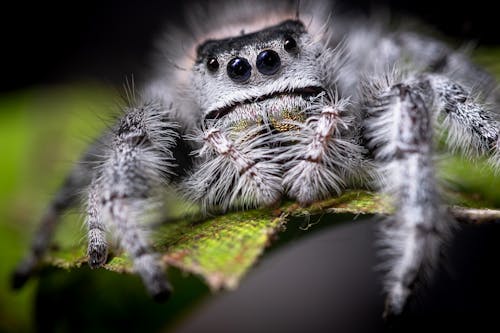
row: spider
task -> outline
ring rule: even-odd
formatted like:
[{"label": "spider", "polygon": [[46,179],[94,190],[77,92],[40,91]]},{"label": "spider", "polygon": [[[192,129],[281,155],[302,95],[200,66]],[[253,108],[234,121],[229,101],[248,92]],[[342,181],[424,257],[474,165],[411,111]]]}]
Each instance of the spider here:
[{"label": "spider", "polygon": [[386,314],[401,314],[420,277],[431,271],[438,259],[443,241],[450,236],[454,221],[447,213],[435,173],[436,140],[444,136],[446,148],[473,158],[486,155],[494,168],[500,168],[499,117],[486,106],[495,102],[495,80],[461,53],[432,38],[403,30],[387,31],[383,26],[347,17],[330,18],[327,3],[301,3],[299,12],[296,4],[287,2],[259,3],[217,3],[193,18],[188,31],[171,30],[154,75],[130,101],[119,120],[91,146],[71,172],[44,215],[28,256],[19,265],[14,275],[14,285],[19,288],[32,273],[47,249],[61,213],[78,202],[78,193],[86,189],[86,224],[88,235],[88,262],[91,268],[98,268],[106,262],[108,251],[107,233],[112,233],[132,259],[134,268],[153,297],[160,300],[168,297],[171,288],[166,278],[164,265],[151,246],[148,229],[143,227],[145,221],[153,218],[164,200],[165,191],[175,191],[208,212],[274,205],[285,197],[306,204],[340,193],[349,188],[366,188],[380,191],[390,197],[395,209],[380,225],[386,272],[385,278]]}]

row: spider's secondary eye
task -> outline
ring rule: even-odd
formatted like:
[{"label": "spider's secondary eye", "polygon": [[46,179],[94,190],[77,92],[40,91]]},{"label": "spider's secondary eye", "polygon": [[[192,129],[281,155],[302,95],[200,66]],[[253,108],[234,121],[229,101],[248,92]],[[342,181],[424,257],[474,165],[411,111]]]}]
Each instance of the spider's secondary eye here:
[{"label": "spider's secondary eye", "polygon": [[272,50],[264,50],[258,54],[256,61],[256,65],[258,70],[263,74],[268,75],[272,75],[276,73],[279,69],[281,65],[281,61],[278,53]]},{"label": "spider's secondary eye", "polygon": [[207,60],[206,65],[208,69],[212,72],[213,72],[217,71],[219,67],[219,63],[217,59],[218,58],[213,57],[209,57]]},{"label": "spider's secondary eye", "polygon": [[228,75],[233,81],[241,83],[247,81],[250,77],[252,68],[248,61],[244,58],[236,57],[229,61],[227,65],[227,71]]},{"label": "spider's secondary eye", "polygon": [[296,40],[292,37],[290,36],[286,36],[284,40],[284,48],[287,52],[291,53],[292,52],[297,52],[298,48],[297,49],[297,44]]}]

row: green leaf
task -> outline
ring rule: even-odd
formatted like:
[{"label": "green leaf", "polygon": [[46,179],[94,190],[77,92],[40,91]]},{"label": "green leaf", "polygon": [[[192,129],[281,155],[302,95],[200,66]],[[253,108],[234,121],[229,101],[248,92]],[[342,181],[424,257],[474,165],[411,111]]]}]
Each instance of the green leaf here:
[{"label": "green leaf", "polygon": [[[230,213],[201,221],[192,218],[188,218],[164,224],[158,228],[155,239],[155,247],[167,264],[200,276],[212,290],[235,288],[247,271],[251,268],[277,235],[286,225],[287,220],[292,217],[341,213],[360,214],[388,214],[392,209],[382,196],[366,191],[350,191],[338,197],[318,202],[306,207],[302,207],[294,203],[286,203],[276,209],[264,208]],[[51,252],[47,259],[47,264],[66,269],[80,267],[86,260],[84,246]],[[122,254],[114,257],[103,267],[107,270],[124,273],[132,272],[131,260]],[[489,221],[500,217],[500,210],[481,211],[475,213],[479,218]],[[455,207],[450,211],[458,217],[466,216],[472,211],[462,207]],[[458,201],[466,203],[468,201],[457,194]]]},{"label": "green leaf", "polygon": [[[200,275],[213,290],[224,288],[235,288],[243,276],[258,259],[276,236],[279,231],[283,229],[288,217],[332,213],[370,214],[387,212],[388,209],[380,197],[369,192],[361,191],[353,191],[346,193],[339,197],[319,202],[307,207],[301,207],[297,204],[287,203],[276,209],[268,208],[234,212],[201,221],[191,218],[183,219],[161,225],[156,232],[155,247],[167,264],[188,272]],[[50,265],[66,269],[77,268],[86,262],[84,246],[52,250],[46,261]],[[132,271],[130,260],[123,253],[111,258],[104,268],[115,272],[128,273]]]}]

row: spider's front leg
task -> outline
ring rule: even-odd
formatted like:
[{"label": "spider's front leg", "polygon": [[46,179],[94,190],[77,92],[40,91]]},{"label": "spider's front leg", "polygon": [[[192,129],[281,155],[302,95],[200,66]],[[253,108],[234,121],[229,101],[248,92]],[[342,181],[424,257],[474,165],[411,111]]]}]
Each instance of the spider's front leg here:
[{"label": "spider's front leg", "polygon": [[433,89],[427,81],[410,81],[405,83],[395,84],[384,89],[376,85],[372,86],[372,90],[366,91],[367,115],[365,126],[367,130],[366,136],[379,164],[383,181],[382,188],[392,199],[396,212],[383,223],[381,243],[385,249],[383,253],[387,258],[385,288],[387,295],[385,316],[401,313],[418,280],[422,275],[430,272],[440,253],[440,245],[447,236],[451,225],[444,208],[441,204],[435,173],[433,158],[433,118],[430,111],[433,101]]},{"label": "spider's front leg", "polygon": [[361,146],[357,131],[352,125],[354,118],[350,113],[348,100],[339,100],[332,96],[320,96],[311,107],[305,111],[311,114],[304,123],[292,123],[300,130],[281,133],[283,142],[292,144],[281,157],[285,162],[285,175],[283,179],[283,183],[288,195],[297,200],[302,204],[308,204],[335,194],[339,194],[349,185],[366,183],[371,177],[373,167],[365,157],[365,149]]},{"label": "spider's front leg", "polygon": [[202,147],[198,156],[201,161],[196,171],[187,180],[183,185],[188,198],[195,202],[199,202],[204,210],[209,210],[218,207],[225,211],[231,207],[244,207],[269,206],[278,202],[282,194],[282,189],[280,176],[281,168],[280,164],[274,161],[275,154],[278,148],[269,148],[271,137],[262,125],[253,125],[248,128],[240,130],[230,125],[217,123],[202,131],[194,138]]},{"label": "spider's front leg", "polygon": [[146,221],[161,203],[161,192],[168,182],[168,176],[173,167],[172,150],[178,137],[175,123],[169,120],[168,113],[158,104],[151,103],[130,108],[115,129],[104,161],[97,171],[89,190],[86,222],[88,229],[89,242],[88,246],[89,264],[93,268],[101,266],[106,261],[107,247],[105,233],[107,229],[113,231],[121,246],[132,259],[134,268],[141,277],[147,289],[156,299],[161,300],[169,296],[170,290],[160,258],[152,251]]}]

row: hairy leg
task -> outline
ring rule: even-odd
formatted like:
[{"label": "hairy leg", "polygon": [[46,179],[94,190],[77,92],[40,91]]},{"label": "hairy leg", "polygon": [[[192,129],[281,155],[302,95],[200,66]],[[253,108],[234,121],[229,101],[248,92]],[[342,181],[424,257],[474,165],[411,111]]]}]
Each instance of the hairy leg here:
[{"label": "hairy leg", "polygon": [[102,157],[104,148],[101,141],[93,144],[78,163],[73,169],[57,193],[47,209],[40,222],[29,252],[19,264],[13,274],[12,279],[12,286],[15,288],[21,288],[35,271],[48,248],[52,239],[55,230],[60,220],[60,215],[67,209],[77,204],[79,200],[79,195],[83,188],[87,187],[91,181],[93,169]]},{"label": "hairy leg", "polygon": [[88,254],[90,267],[98,267],[106,261],[107,247],[104,232],[108,229],[113,232],[122,248],[129,254],[134,264],[134,268],[141,277],[147,289],[155,298],[162,299],[168,296],[170,289],[160,259],[152,250],[146,221],[152,217],[161,201],[161,190],[167,183],[173,164],[172,150],[177,140],[176,125],[169,120],[167,112],[159,105],[152,103],[146,103],[139,107],[131,107],[115,128],[109,148],[105,152],[105,159],[100,166],[89,190],[87,223],[89,238]]},{"label": "hairy leg", "polygon": [[363,89],[367,110],[365,123],[366,135],[370,146],[374,151],[376,160],[380,163],[385,181],[382,185],[383,189],[392,196],[396,209],[394,216],[387,220],[383,227],[384,238],[382,242],[390,259],[387,263],[388,272],[386,282],[388,313],[399,313],[406,302],[406,298],[410,295],[417,279],[422,273],[431,272],[442,242],[448,236],[451,223],[441,206],[435,174],[433,159],[433,140],[434,127],[447,133],[447,145],[453,150],[459,149],[468,156],[489,155],[491,164],[499,167],[499,128],[498,115],[488,110],[470,90],[443,75],[435,74],[404,75],[393,72],[369,83]]},{"label": "hairy leg", "polygon": [[279,148],[272,148],[270,133],[262,126],[256,125],[241,131],[236,131],[232,128],[217,123],[196,138],[203,143],[203,147],[199,152],[205,159],[182,187],[187,191],[187,197],[196,202],[200,202],[204,209],[209,209],[220,206],[223,210],[233,207],[255,207],[259,205],[272,205],[280,199],[282,191],[280,174],[281,166],[278,162],[274,161],[275,153]]},{"label": "hairy leg", "polygon": [[435,93],[435,100],[436,108],[439,113],[438,118],[443,130],[447,133],[446,144],[453,150],[458,150],[465,154],[467,157],[472,158],[482,155],[490,156],[489,163],[500,170],[500,115],[499,110],[491,110],[484,104],[480,102],[478,97],[464,86],[448,78],[441,75],[430,74],[422,76],[421,81],[428,81]]},{"label": "hairy leg", "polygon": [[366,184],[373,167],[364,156],[365,150],[357,140],[356,131],[351,124],[354,117],[350,116],[349,103],[345,100],[336,101],[334,97],[322,96],[309,111],[312,115],[303,123],[293,123],[299,128],[299,132],[291,131],[282,133],[281,141],[286,144],[289,140],[292,144],[280,158],[284,161],[285,174],[283,180],[283,185],[289,196],[296,199],[303,205],[329,196],[333,194],[340,194],[346,186],[360,180]]},{"label": "hairy leg", "polygon": [[106,261],[108,253],[108,245],[106,235],[107,228],[98,209],[99,205],[99,193],[100,189],[96,181],[94,180],[89,187],[87,213],[85,222],[88,232],[87,236],[88,240],[88,248],[87,253],[89,266],[92,268],[96,268],[102,266]]},{"label": "hairy leg", "polygon": [[357,25],[350,25],[346,35],[344,45],[346,53],[349,57],[345,65],[340,68],[339,85],[344,95],[357,96],[359,82],[364,79],[366,73],[382,73],[402,64],[411,64],[412,69],[421,72],[433,73],[447,77],[454,81],[459,82],[475,94],[480,93],[484,99],[500,102],[500,94],[494,91],[498,86],[494,77],[482,68],[471,61],[467,51],[463,48],[458,50],[453,49],[443,42],[431,37],[411,32],[401,31],[389,34],[382,26],[361,23]]},{"label": "hairy leg", "polygon": [[383,182],[381,186],[384,192],[389,194],[396,210],[394,214],[383,222],[381,243],[384,249],[383,253],[387,258],[386,267],[385,288],[387,295],[386,315],[400,314],[413,290],[418,279],[431,272],[440,252],[441,244],[448,234],[451,225],[440,200],[433,159],[433,118],[431,112],[433,91],[428,83],[405,79],[401,84],[374,85],[365,90],[367,104],[366,135],[370,146],[374,151],[376,160],[380,165]]},{"label": "hairy leg", "polygon": [[463,48],[458,50],[454,50],[443,42],[430,37],[410,32],[399,32],[391,35],[387,37],[394,47],[399,48],[399,55],[392,61],[395,63],[405,57],[410,58],[414,67],[422,71],[444,76],[456,82],[460,82],[475,93],[479,93],[485,98],[489,96],[493,96],[493,91],[497,86],[495,78],[485,70],[471,61],[468,51]]}]

